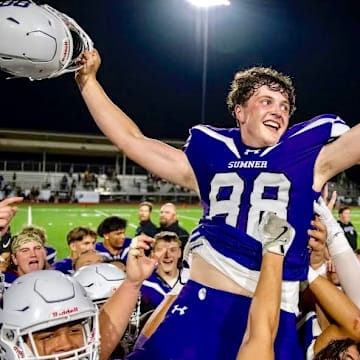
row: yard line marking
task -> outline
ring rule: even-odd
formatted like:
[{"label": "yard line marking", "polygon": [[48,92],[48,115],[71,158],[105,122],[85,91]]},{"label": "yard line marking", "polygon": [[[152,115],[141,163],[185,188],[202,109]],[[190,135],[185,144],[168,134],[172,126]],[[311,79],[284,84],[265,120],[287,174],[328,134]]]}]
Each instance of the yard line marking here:
[{"label": "yard line marking", "polygon": [[106,212],[99,210],[95,209],[94,212],[96,213],[107,217],[112,216],[116,216],[124,218],[127,218],[132,215],[128,212],[114,211],[110,211]]},{"label": "yard line marking", "polygon": [[[95,212],[99,214],[103,215],[107,217],[111,215],[107,213],[100,210],[95,209]],[[128,223],[128,227],[129,226],[136,229],[137,227],[138,226],[132,223]]]},{"label": "yard line marking", "polygon": [[27,223],[28,225],[32,225],[32,210],[31,206],[28,206],[27,217]]},{"label": "yard line marking", "polygon": [[183,218],[197,222],[201,219],[198,217],[193,217],[187,216],[180,214],[180,218]]},{"label": "yard line marking", "polygon": [[95,213],[100,214],[107,217],[109,216],[109,214],[103,211],[95,209]]}]

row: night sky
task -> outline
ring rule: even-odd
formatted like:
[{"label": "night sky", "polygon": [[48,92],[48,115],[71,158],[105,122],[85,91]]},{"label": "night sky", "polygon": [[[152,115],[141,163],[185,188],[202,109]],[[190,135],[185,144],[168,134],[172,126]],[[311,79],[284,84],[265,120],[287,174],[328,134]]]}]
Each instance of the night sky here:
[{"label": "night sky", "polygon": [[[352,126],[360,122],[359,97],[360,90],[359,59],[360,14],[356,7],[357,0],[307,0],[303,1],[267,0],[232,0],[232,6],[210,9],[208,15],[208,41],[207,78],[205,116],[206,122],[217,126],[233,126],[234,122],[227,112],[225,99],[234,71],[254,65],[271,66],[291,76],[297,89],[297,110],[291,122],[303,121],[322,113],[335,113]],[[202,35],[204,14],[184,0],[50,0],[45,2],[72,17],[83,27],[92,38],[102,57],[102,66],[97,76],[110,97],[132,117],[148,137],[185,140],[190,127],[201,122],[201,111],[204,39]],[[1,71],[0,78],[1,100],[1,128],[39,130],[100,134],[87,111],[71,74],[67,74],[55,79],[32,82],[26,79],[5,80],[6,74]]]}]

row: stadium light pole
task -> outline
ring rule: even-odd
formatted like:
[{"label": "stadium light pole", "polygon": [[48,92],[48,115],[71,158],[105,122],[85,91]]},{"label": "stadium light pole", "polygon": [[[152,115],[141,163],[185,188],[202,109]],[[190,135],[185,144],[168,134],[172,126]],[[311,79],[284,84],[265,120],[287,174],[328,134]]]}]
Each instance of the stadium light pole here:
[{"label": "stadium light pole", "polygon": [[206,99],[207,77],[208,50],[208,10],[210,7],[221,6],[230,6],[230,0],[186,0],[191,4],[199,8],[201,8],[203,16],[203,29],[202,27],[203,33],[203,51],[202,56],[203,54],[202,63],[202,87],[201,110],[201,123],[203,124],[205,123],[206,109]]}]

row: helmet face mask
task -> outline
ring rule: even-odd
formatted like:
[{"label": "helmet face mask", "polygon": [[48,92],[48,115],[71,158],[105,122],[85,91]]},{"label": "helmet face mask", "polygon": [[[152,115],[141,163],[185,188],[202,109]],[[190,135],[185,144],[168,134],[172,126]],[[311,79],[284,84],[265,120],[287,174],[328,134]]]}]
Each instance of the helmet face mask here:
[{"label": "helmet face mask", "polygon": [[26,77],[32,80],[38,80],[57,77],[65,73],[77,71],[80,67],[77,62],[85,51],[93,49],[93,44],[90,38],[80,26],[71,18],[48,5],[37,5],[31,0],[10,0],[4,1],[0,0],[0,69],[17,77]]},{"label": "helmet face mask", "polygon": [[[29,273],[18,278],[4,294],[2,311],[0,313],[0,321],[2,325],[0,332],[0,359],[12,360],[19,359],[33,360],[37,359],[42,360],[58,359],[63,358],[77,360],[97,360],[99,356],[99,343],[98,310],[79,283],[56,270],[43,270]],[[71,343],[63,343],[61,348],[53,348],[51,354],[43,355],[44,351],[40,345],[47,341],[48,349],[51,349],[51,342],[54,337],[59,336],[64,332],[68,333],[66,337],[71,336]]]}]

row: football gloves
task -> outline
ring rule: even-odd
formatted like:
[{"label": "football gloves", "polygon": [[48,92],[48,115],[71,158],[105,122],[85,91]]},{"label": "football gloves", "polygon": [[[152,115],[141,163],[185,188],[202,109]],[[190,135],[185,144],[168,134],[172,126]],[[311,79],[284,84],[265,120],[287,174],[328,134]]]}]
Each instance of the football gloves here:
[{"label": "football gloves", "polygon": [[263,254],[270,252],[284,256],[285,256],[294,238],[295,232],[294,228],[285,220],[279,217],[273,212],[265,212],[260,222],[259,227],[260,240],[261,240],[263,248]]}]

